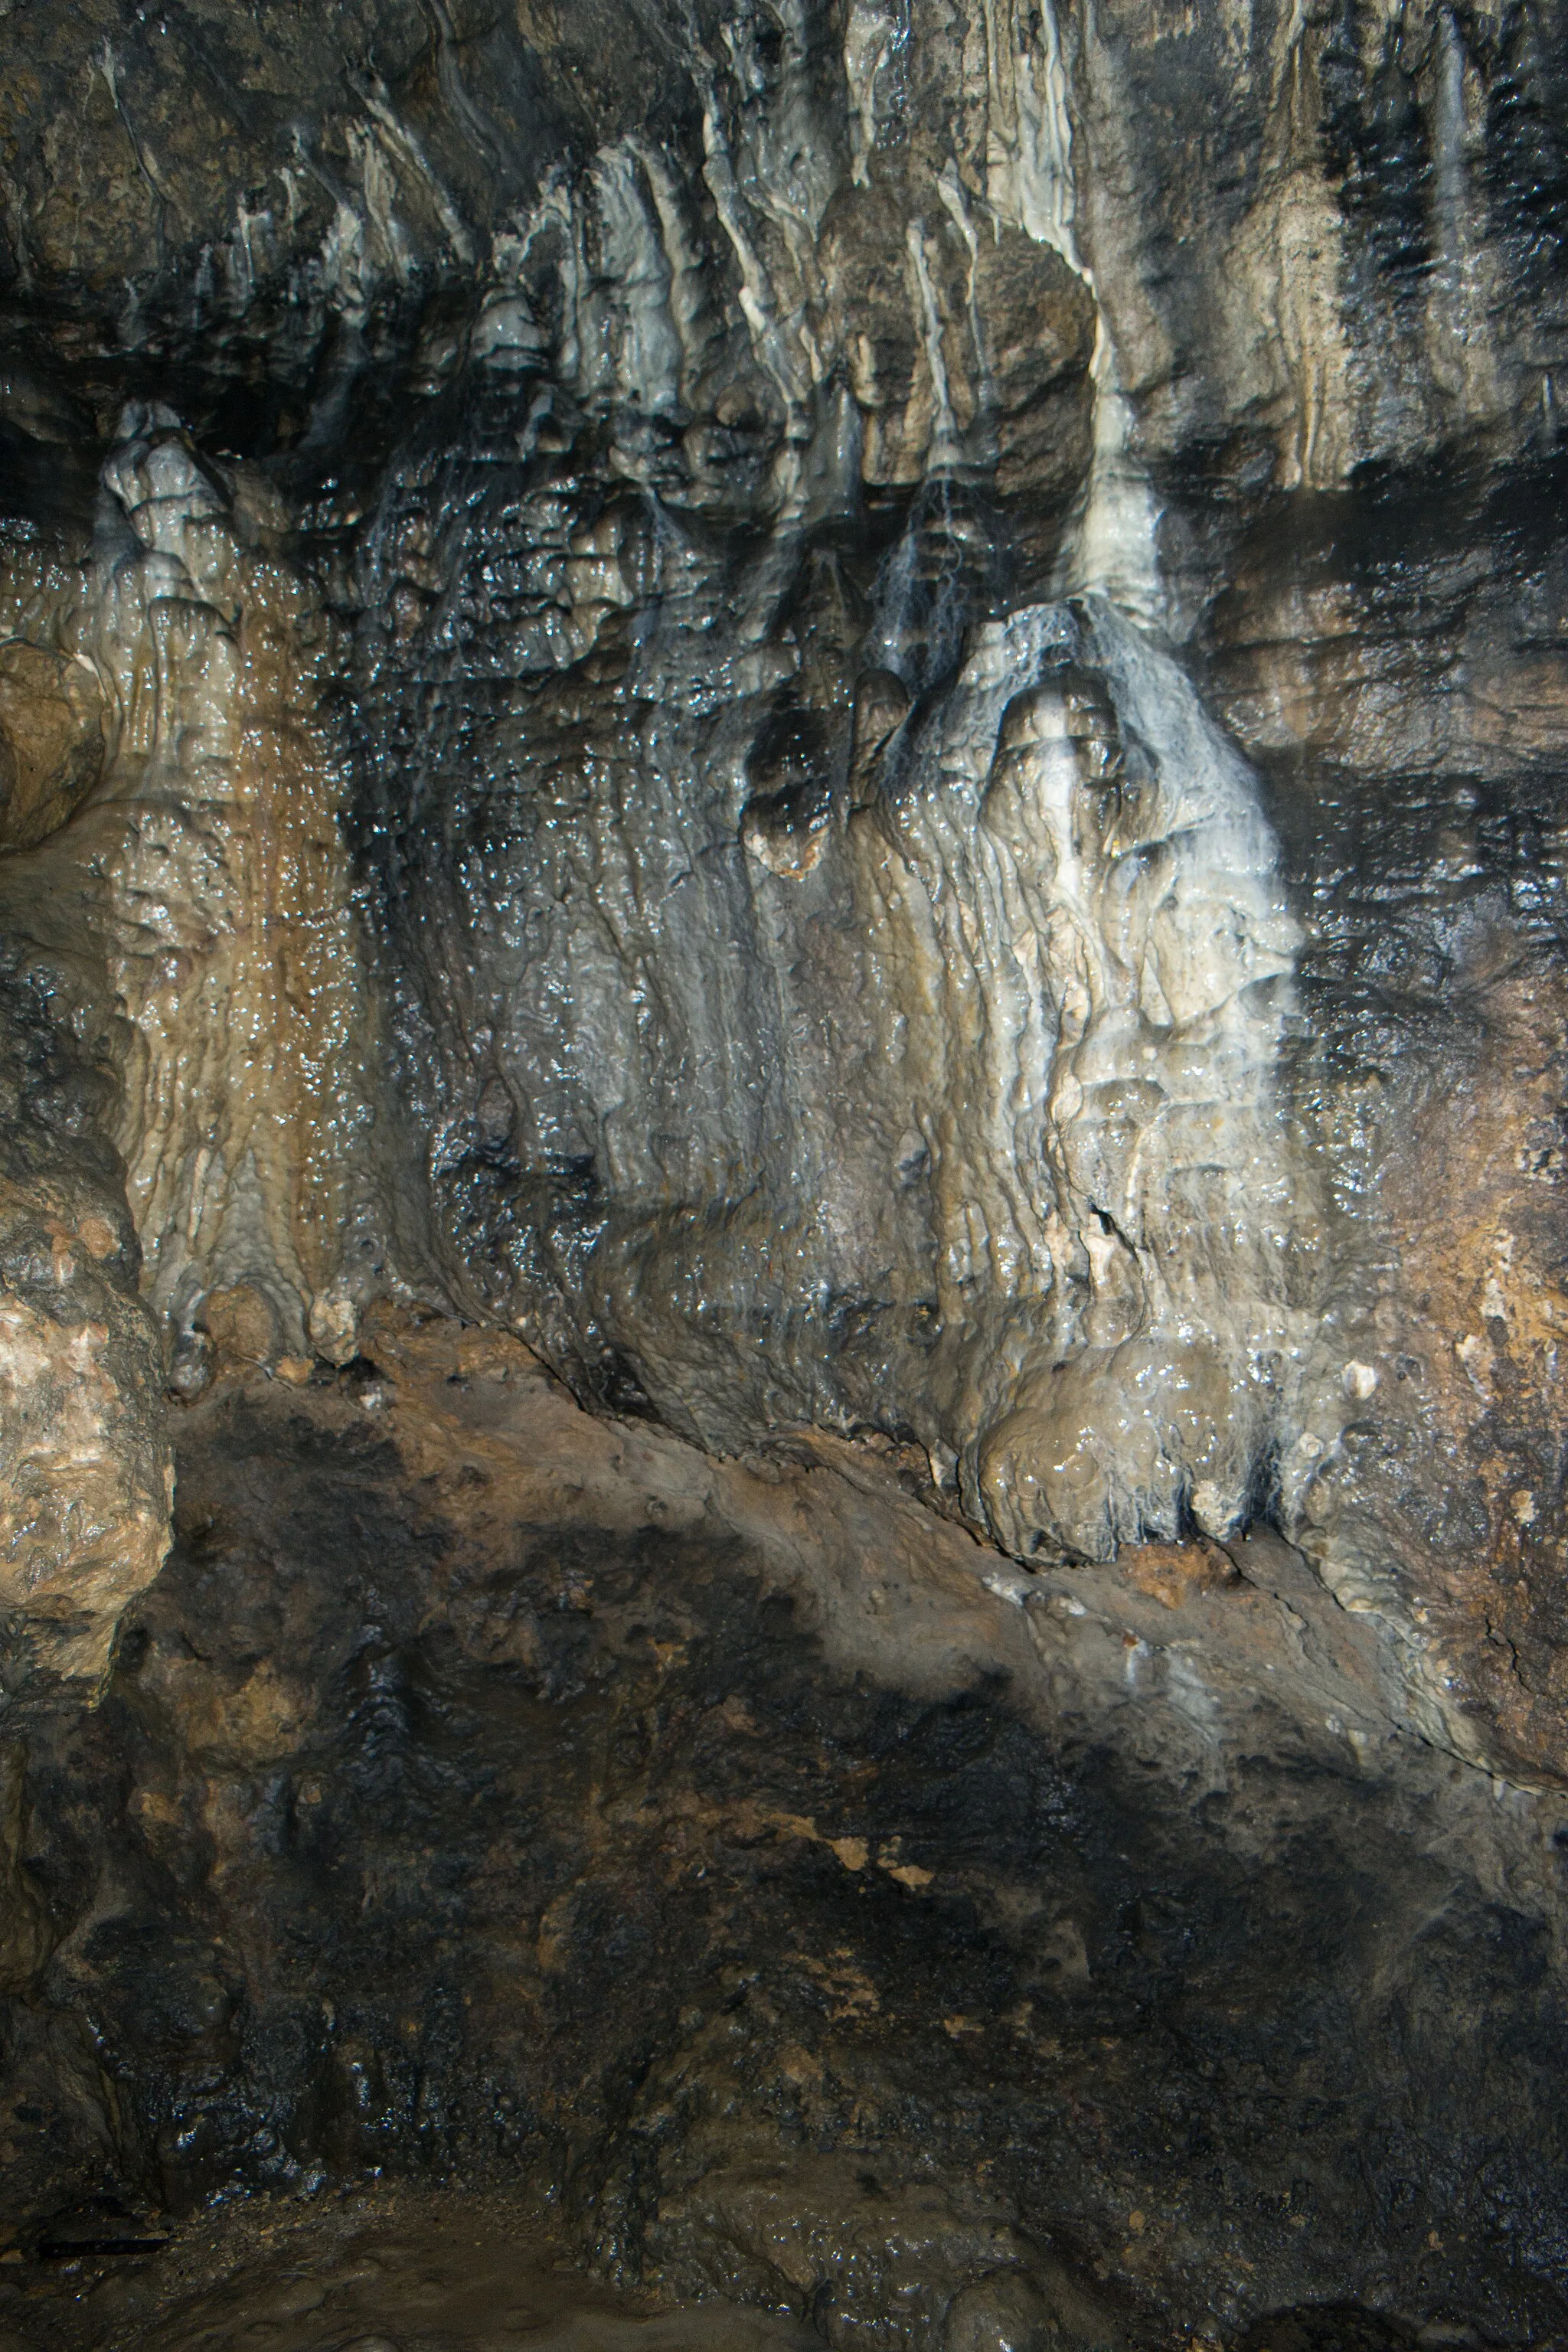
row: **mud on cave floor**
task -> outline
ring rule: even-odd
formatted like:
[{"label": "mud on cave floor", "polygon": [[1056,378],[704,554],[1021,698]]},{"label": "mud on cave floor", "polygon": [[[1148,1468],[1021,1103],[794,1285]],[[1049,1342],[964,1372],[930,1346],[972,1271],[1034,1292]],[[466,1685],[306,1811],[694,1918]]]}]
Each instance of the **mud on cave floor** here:
[{"label": "mud on cave floor", "polygon": [[[902,1493],[893,1457],[805,1433],[747,1463],[711,1460],[649,1425],[592,1420],[510,1340],[382,1313],[346,1373],[227,1380],[178,1417],[177,1547],[130,1623],[100,1706],[16,1695],[4,1730],[26,1754],[26,1845],[8,1891],[47,1915],[51,1948],[6,2010],[0,2133],[12,2244],[0,2260],[0,2343],[305,2347],[715,2343],[991,2348],[1210,2339],[1263,2347],[1568,2341],[1563,1803],[1506,1788],[1399,1733],[1382,1709],[1378,1641],[1266,1532],[1234,1549],[1151,1547],[1113,1569],[1026,1575]],[[172,2240],[159,2252],[94,2253],[104,2228]]]}]

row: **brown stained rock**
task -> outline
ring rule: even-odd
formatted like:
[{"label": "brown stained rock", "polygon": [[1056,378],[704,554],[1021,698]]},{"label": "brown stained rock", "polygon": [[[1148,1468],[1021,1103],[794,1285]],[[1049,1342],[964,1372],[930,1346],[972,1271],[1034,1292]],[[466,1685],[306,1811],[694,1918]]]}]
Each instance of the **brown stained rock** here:
[{"label": "brown stained rock", "polygon": [[[702,2277],[703,2240],[720,2240],[753,2298],[784,2304],[814,2301],[819,2329],[835,2352],[864,2340],[865,2330],[890,2303],[916,2341],[940,2340],[945,2352],[1019,2341],[1065,2352],[1111,2352],[1125,2340],[1125,2322],[1112,2302],[1029,2246],[1001,2211],[987,2212],[983,2196],[966,2200],[927,2181],[875,2171],[852,2156],[768,2163],[735,2148],[730,2163],[714,2162],[688,2193],[667,2196],[660,2205],[658,2232],[666,2259],[686,2284]],[[682,2239],[697,2242],[689,2255]]]},{"label": "brown stained rock", "polygon": [[[1560,449],[1564,7],[1056,5],[426,5],[147,12],[86,0],[0,12],[0,451],[17,511],[0,514],[0,1596],[16,1650],[98,1687],[126,1605],[142,1602],[106,1716],[43,1727],[52,1974],[14,1749],[0,1757],[0,1980],[32,2033],[104,2145],[184,2194],[570,2142],[560,2179],[603,2260],[787,2301],[830,2343],[1035,2351],[1116,2333],[1088,2278],[1296,2344],[1329,2339],[1342,2294],[1477,2311],[1479,2336],[1533,2342],[1563,2242],[1558,1790],[1568,1777],[1568,1527],[1562,1498],[1568,839],[1562,816],[1568,571]],[[174,1580],[153,1591],[169,1510],[164,1365],[184,1464]],[[482,1330],[371,1304],[388,1292],[490,1320]],[[85,2051],[108,2017],[126,2104]],[[516,1335],[614,1416],[590,1422]],[[0,2102],[5,2158],[33,2099]]]},{"label": "brown stained rock", "polygon": [[1561,1596],[1564,1539],[1552,1464],[1562,1414],[1562,1110],[1568,1020],[1558,961],[1540,919],[1563,860],[1551,712],[1564,698],[1551,527],[1513,545],[1498,532],[1484,484],[1468,483],[1436,504],[1412,488],[1314,517],[1290,551],[1257,527],[1211,619],[1217,684],[1230,723],[1272,780],[1269,801],[1318,926],[1305,998],[1320,1041],[1295,1074],[1303,1109],[1336,1154],[1353,1129],[1363,1138],[1333,1249],[1347,1269],[1323,1348],[1325,1371],[1345,1402],[1343,1446],[1309,1419],[1297,1444],[1315,1464],[1300,1535],[1347,1607],[1397,1627],[1415,1717],[1428,1732],[1524,1780],[1561,1779],[1568,1749]]},{"label": "brown stained rock", "polygon": [[889,744],[907,718],[911,697],[901,680],[888,671],[875,670],[862,677],[857,687],[848,782],[852,805],[865,805],[874,790],[879,763]]},{"label": "brown stained rock", "polygon": [[[367,2182],[352,2199],[309,2200],[291,2210],[266,2200],[237,2200],[179,2223],[100,2198],[52,2217],[29,2237],[61,2250],[79,2244],[83,2258],[30,2263],[23,2273],[34,2319],[42,2305],[63,2352],[85,2352],[109,2331],[124,2352],[233,2352],[265,2336],[277,2352],[314,2352],[324,2333],[345,2352],[404,2352],[412,2324],[448,2352],[492,2352],[531,2338],[540,2352],[576,2344],[655,2352],[811,2352],[821,2340],[799,2322],[721,2297],[709,2305],[679,2308],[665,2296],[611,2287],[583,2267],[545,2199],[517,2184],[466,2192],[443,2184]],[[0,2261],[20,2264],[28,2257],[15,2248]],[[157,2260],[122,2258],[136,2245]],[[122,2259],[101,2259],[105,2245],[121,2248]]]},{"label": "brown stained rock", "polygon": [[[30,1863],[62,1931],[41,1993],[56,2076],[44,2095],[7,2041],[2,2116],[23,2105],[99,2174],[104,2146],[176,2210],[242,2183],[290,2189],[364,2166],[441,2171],[455,2202],[489,2180],[551,2186],[569,2248],[626,2285],[784,2308],[835,2344],[977,2345],[1169,2344],[1173,2328],[1351,2296],[1433,2297],[1533,2341],[1556,2312],[1551,2287],[1498,2251],[1497,2213],[1550,2229],[1559,2196],[1559,1988],[1540,1957],[1563,1906],[1553,1808],[1400,1738],[1378,1698],[1376,1644],[1278,1538],[1237,1544],[1243,1586],[1168,1600],[1141,1591],[1118,1566],[1026,1572],[902,1494],[893,1463],[865,1445],[809,1436],[743,1463],[715,1461],[648,1423],[592,1418],[508,1335],[379,1307],[365,1318],[366,1360],[298,1390],[252,1372],[182,1412],[178,1549],[137,1614],[98,1713],[29,1699]],[[1402,2051],[1403,2143],[1454,2180],[1435,2261],[1426,2202],[1391,2224],[1375,2205],[1389,2035]],[[113,2063],[113,2089],[74,2050],[85,2017]],[[249,2283],[225,2313],[289,2315]],[[83,2343],[110,2332],[109,2298],[80,2315]],[[1479,2136],[1488,2166],[1447,2168]]]},{"label": "brown stained rock", "polygon": [[[953,184],[952,207],[912,224],[896,192],[886,184],[842,191],[825,217],[821,249],[835,341],[842,348],[863,431],[861,467],[865,481],[879,488],[917,483],[933,462],[951,464],[963,453],[991,459],[1000,497],[1017,505],[1023,530],[1048,538],[1051,520],[1075,494],[1088,462],[1090,405],[1088,373],[1093,339],[1093,304],[1087,289],[1058,251],[1018,229],[965,215],[963,192]],[[944,453],[935,446],[944,429],[951,438]]]},{"label": "brown stained rock", "polygon": [[46,1906],[24,1865],[27,1810],[25,1785],[26,1751],[21,1741],[0,1741],[0,1993],[14,1993],[26,1990],[47,1958],[54,1940]]},{"label": "brown stained rock", "polygon": [[104,765],[103,700],[95,674],[87,667],[29,644],[0,645],[0,850],[32,847],[65,824],[100,781]]},{"label": "brown stained rock", "polygon": [[845,308],[844,338],[850,389],[865,423],[862,472],[873,483],[912,482],[920,479],[933,423],[934,405],[929,369],[922,355],[918,287],[912,281],[900,209],[888,192],[846,191],[830,209],[822,232],[827,281]]},{"label": "brown stained rock", "polygon": [[[340,822],[342,779],[319,703],[330,639],[317,594],[277,550],[277,496],[241,467],[236,491],[163,412],[137,409],[106,462],[101,499],[141,551],[121,561],[110,585],[80,568],[50,580],[58,622],[73,650],[68,662],[23,648],[9,689],[0,651],[0,723],[24,708],[40,741],[68,692],[88,709],[97,678],[109,684],[104,787],[82,823],[13,869],[8,922],[19,935],[94,958],[121,1075],[116,1132],[154,1307],[183,1331],[203,1294],[248,1288],[258,1304],[212,1308],[237,1360],[255,1362],[310,1344],[335,1362],[353,1354],[355,1302],[345,1278],[345,1234],[366,1170],[353,1154],[368,1126],[373,1025]],[[38,598],[31,548],[19,551],[1,598],[27,612]]]},{"label": "brown stained rock", "polygon": [[[17,1656],[93,1692],[103,1681],[121,1612],[155,1576],[168,1549],[173,1476],[165,1407],[163,1336],[137,1294],[138,1254],[115,1161],[98,1131],[116,1092],[101,1058],[104,1034],[88,987],[78,1003],[79,1029],[64,1011],[83,968],[65,962],[18,971],[13,931],[10,966],[0,987],[0,1609]],[[0,861],[9,884],[28,860]]]},{"label": "brown stained rock", "polygon": [[1399,1255],[1399,1286],[1380,1300],[1343,1371],[1358,1437],[1355,1486],[1342,1470],[1324,1480],[1324,1529],[1348,1528],[1350,1559],[1366,1559],[1380,1534],[1384,1559],[1397,1562],[1425,1656],[1418,1675],[1463,1741],[1468,1733],[1501,1769],[1524,1780],[1568,1780],[1568,1653],[1563,1650],[1561,1596],[1568,1541],[1561,1488],[1550,1474],[1563,1415],[1563,1350],[1568,1339],[1563,1267],[1567,1230],[1554,1155],[1568,1061],[1568,1005],[1557,975],[1503,971],[1486,987],[1486,1034],[1429,1092],[1403,1133],[1390,1133],[1377,1197]]},{"label": "brown stained rock", "polygon": [[1181,1608],[1187,1600],[1238,1582],[1237,1571],[1229,1557],[1216,1545],[1201,1539],[1183,1545],[1146,1544],[1127,1548],[1118,1555],[1117,1569],[1137,1590],[1173,1610]]},{"label": "brown stained rock", "polygon": [[0,1600],[33,1634],[56,1669],[91,1680],[102,1675],[120,1614],[156,1574],[167,1549],[172,1477],[163,1452],[158,1396],[162,1385],[156,1337],[139,1312],[128,1307],[113,1320],[65,1325],[12,1295],[0,1294],[0,1394],[4,1400],[4,1435],[0,1439]]},{"label": "brown stained rock", "polygon": [[977,237],[973,306],[982,323],[985,368],[994,405],[998,494],[1031,520],[1028,526],[1048,542],[1048,519],[1074,498],[1088,469],[1092,423],[1088,378],[1094,337],[1094,310],[1086,289],[1058,254],[1016,228]]},{"label": "brown stained rock", "polygon": [[220,1364],[234,1368],[269,1365],[279,1350],[276,1315],[267,1297],[253,1286],[241,1284],[210,1293],[200,1310],[202,1324],[212,1340]]},{"label": "brown stained rock", "polygon": [[0,1181],[0,1602],[52,1671],[96,1684],[107,1669],[119,1617],[156,1574],[168,1549],[173,1477],[164,1418],[161,1341],[151,1318],[133,1295],[98,1270],[107,1220],[89,1216],[85,1235],[58,1192],[38,1195]]}]

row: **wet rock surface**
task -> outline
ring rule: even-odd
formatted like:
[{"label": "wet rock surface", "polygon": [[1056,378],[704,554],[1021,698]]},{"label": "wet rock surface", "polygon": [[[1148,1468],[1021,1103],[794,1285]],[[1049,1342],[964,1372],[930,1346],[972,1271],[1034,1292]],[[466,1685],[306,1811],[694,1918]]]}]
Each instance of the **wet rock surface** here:
[{"label": "wet rock surface", "polygon": [[163,1350],[156,1324],[137,1293],[141,1254],[125,1202],[122,1164],[99,1126],[115,1087],[101,1066],[102,1039],[84,1022],[79,1037],[59,1016],[71,993],[71,968],[33,969],[10,958],[0,992],[0,1598],[13,1638],[20,1628],[44,1668],[90,1690],[106,1674],[119,1620],[128,1602],[153,1579],[166,1552],[173,1473],[165,1428]]},{"label": "wet rock surface", "polygon": [[273,2199],[224,2211],[173,2235],[156,2265],[121,2255],[110,2277],[94,2276],[92,2252],[75,2261],[53,2245],[54,2291],[34,2285],[30,2328],[4,2340],[66,2346],[103,2342],[217,2352],[266,2341],[283,2352],[321,2352],[325,2346],[370,2352],[438,2346],[452,2352],[510,2352],[522,2344],[577,2352],[658,2352],[797,2351],[816,2339],[784,2319],[742,2308],[674,2309],[652,2297],[607,2291],[568,2259],[549,2212],[522,2198],[487,2193],[455,2196],[390,2189],[345,2195],[307,2213]]},{"label": "wet rock surface", "polygon": [[236,1378],[180,1415],[176,1549],[127,1627],[110,1689],[91,1716],[34,1697],[20,1713],[31,1827],[17,1864],[49,1929],[6,2024],[8,2177],[40,2216],[109,2180],[174,2210],[242,2187],[320,2194],[342,2175],[540,2183],[571,2255],[616,2283],[790,2314],[834,2344],[1167,2343],[1181,2329],[1231,2338],[1257,2315],[1336,2301],[1497,2343],[1542,2343],[1563,2326],[1560,1814],[1401,1736],[1379,1697],[1380,1650],[1279,1542],[1144,1548],[1117,1567],[1029,1578],[904,1495],[888,1456],[813,1437],[727,1465],[643,1425],[589,1419],[514,1341],[384,1317],[375,1358],[304,1386]]},{"label": "wet rock surface", "polygon": [[[349,1360],[374,1299],[416,1296],[523,1334],[583,1394],[731,1449],[799,1420],[922,1448],[931,1493],[1026,1561],[1270,1521],[1383,1630],[1410,1729],[1523,1780],[1562,1776],[1561,1308],[1563,508],[1554,386],[1563,327],[1557,7],[925,8],[362,9],[256,21],[215,3],[194,11],[13,9],[5,157],[9,320],[0,666],[4,925],[47,1018],[96,1064],[175,1391],[198,1394],[215,1361]],[[116,1476],[140,1496],[159,1433],[135,1409]]]},{"label": "wet rock surface", "polygon": [[[351,0],[313,11],[20,0],[0,15],[0,2072],[18,2261],[0,2265],[0,2324],[29,2341],[500,2342],[511,2304],[442,2269],[425,2323],[321,2281],[361,2223],[301,2221],[298,2303],[206,2198],[328,2199],[345,2178],[438,2181],[457,2213],[526,2183],[513,2233],[626,2296],[719,2297],[825,2339],[979,2352],[1214,2336],[1254,2351],[1553,2340],[1563,2332],[1562,1811],[1568,1739],[1563,1448],[1564,992],[1563,13],[1558,0],[895,5],[893,0]],[[528,2324],[584,2344],[667,2323],[582,2294]],[[178,2217],[165,2251],[82,2252],[162,2214]],[[90,2265],[142,2265],[120,2306]]]}]

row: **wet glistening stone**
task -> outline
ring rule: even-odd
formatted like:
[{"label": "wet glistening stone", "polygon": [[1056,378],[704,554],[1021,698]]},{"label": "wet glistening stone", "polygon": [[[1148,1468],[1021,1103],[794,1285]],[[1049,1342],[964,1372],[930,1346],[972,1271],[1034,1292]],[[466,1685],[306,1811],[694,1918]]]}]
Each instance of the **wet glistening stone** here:
[{"label": "wet glistening stone", "polygon": [[1568,20],[1558,0],[337,0],[311,10],[19,0],[0,32],[0,2345],[240,2347],[826,2343],[963,2352],[1200,2343],[1251,2351],[1566,2342],[1568,1685],[1563,1410],[1568,546],[1557,412],[1568,354]]}]

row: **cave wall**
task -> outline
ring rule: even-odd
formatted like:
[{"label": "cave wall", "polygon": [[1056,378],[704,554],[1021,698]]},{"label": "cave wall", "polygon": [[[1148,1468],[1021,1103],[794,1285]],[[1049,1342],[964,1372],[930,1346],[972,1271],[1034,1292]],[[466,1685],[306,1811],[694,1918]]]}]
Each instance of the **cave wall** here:
[{"label": "cave wall", "polygon": [[[1412,2352],[1419,2344],[1555,2345],[1568,2315],[1564,1800],[1506,1788],[1397,1727],[1373,1619],[1346,1612],[1279,1538],[1127,1549],[1116,1564],[1021,1571],[901,1488],[897,1456],[812,1432],[723,1462],[649,1424],[586,1414],[509,1334],[375,1305],[358,1361],[305,1382],[226,1375],[176,1418],[175,1544],[156,1584],[130,1608],[115,1675],[97,1708],[38,1693],[7,1715],[0,1763],[0,2157],[23,2265],[0,2270],[0,2324],[28,2347],[241,2345],[276,2315],[303,2352],[353,2342],[336,2289],[365,2268],[290,2245],[290,2216],[387,2210],[391,2182],[427,2183],[466,2263],[490,2189],[510,2189],[512,2242],[538,2243],[540,2187],[554,2244],[611,2280],[720,2306],[671,2326],[746,2340],[739,2303],[792,2315],[835,2352],[1154,2352],[1183,2339],[1254,2352]],[[27,2262],[31,2247],[108,2219],[60,2205],[108,2179],[121,2199],[205,2218],[146,2261]],[[447,2323],[425,2264],[378,2271],[390,2338],[504,2342],[493,2304],[472,2338]],[[200,2251],[216,2207],[263,2227],[262,2272],[195,2302],[182,2246]]]},{"label": "cave wall", "polygon": [[[1129,1541],[1272,1518],[1381,1634],[1409,1724],[1525,1780],[1561,1769],[1561,584],[1562,13],[1553,6],[1079,6],[447,9],[294,18],[210,8],[13,10],[1,155],[6,250],[4,912],[16,988],[95,1075],[102,1107],[42,1111],[56,1153],[96,1152],[106,1227],[123,1238],[113,1152],[141,1250],[122,1256],[105,1463],[155,1530],[156,1353],[180,1397],[226,1356],[291,1370],[352,1357],[374,1297],[415,1295],[520,1332],[585,1395],[733,1452],[781,1423],[877,1431],[911,1451],[932,1496],[1028,1562],[1106,1559]],[[7,1538],[18,1607],[89,1556],[42,1505]],[[36,1279],[51,1334],[94,1329],[73,1242]],[[126,1545],[89,1612],[99,1644],[161,1553],[156,1534]],[[46,1420],[51,1372],[16,1375]]]}]

